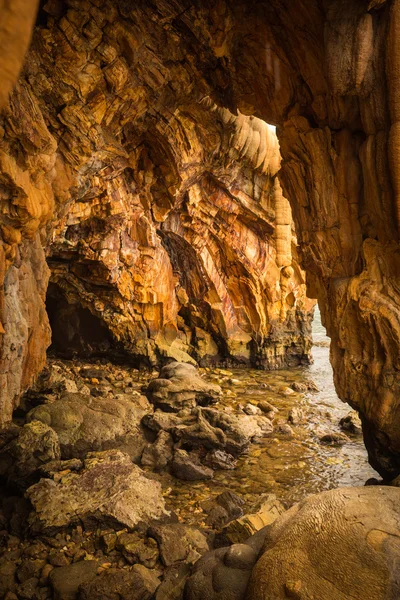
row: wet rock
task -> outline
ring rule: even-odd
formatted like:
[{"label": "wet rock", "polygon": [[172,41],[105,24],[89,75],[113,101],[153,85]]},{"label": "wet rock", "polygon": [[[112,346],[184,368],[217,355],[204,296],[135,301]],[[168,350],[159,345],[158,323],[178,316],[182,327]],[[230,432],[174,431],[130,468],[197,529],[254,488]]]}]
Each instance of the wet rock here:
[{"label": "wet rock", "polygon": [[152,538],[143,539],[134,533],[123,533],[118,538],[116,545],[117,548],[122,551],[129,564],[139,563],[148,568],[154,568],[159,558],[159,552],[157,544]]},{"label": "wet rock", "polygon": [[177,563],[168,568],[164,572],[164,578],[156,593],[155,600],[182,600],[183,592],[186,581],[190,573],[190,565],[184,562],[182,563]]},{"label": "wet rock", "polygon": [[345,444],[350,441],[348,437],[344,434],[339,432],[329,432],[319,437],[319,439],[320,443],[333,446],[340,446]]},{"label": "wet rock", "polygon": [[157,526],[150,528],[148,534],[156,540],[159,547],[161,559],[164,565],[168,567],[177,562],[184,561],[193,563],[203,554],[209,551],[206,536],[196,529],[177,523]]},{"label": "wet rock", "polygon": [[79,586],[90,582],[96,577],[97,571],[99,565],[98,561],[91,560],[77,562],[71,565],[53,569],[50,574],[49,578],[54,595],[54,600],[75,600],[78,595]]},{"label": "wet rock", "polygon": [[276,424],[275,429],[276,432],[289,437],[293,437],[295,435],[294,431],[290,425],[284,421],[283,420],[279,420]]},{"label": "wet rock", "polygon": [[279,389],[280,394],[284,395],[285,396],[289,396],[294,394],[295,393],[293,389],[289,387],[283,386]]},{"label": "wet rock", "polygon": [[261,408],[253,404],[249,403],[248,403],[244,406],[243,411],[248,415],[260,415],[262,412]]},{"label": "wet rock", "polygon": [[289,412],[287,421],[291,424],[296,425],[297,425],[303,422],[305,417],[304,412],[304,410],[298,407],[293,407]]},{"label": "wet rock", "polygon": [[101,521],[114,520],[128,527],[135,527],[139,522],[159,518],[166,515],[160,484],[145,477],[142,470],[131,462],[129,456],[116,450],[111,450],[97,453],[90,453],[84,463],[84,469],[78,473],[69,473],[57,483],[51,479],[44,479],[27,490],[26,494],[34,509],[29,518],[30,527],[34,531],[50,530],[55,527],[61,527],[78,522],[93,519]]},{"label": "wet rock", "polygon": [[3,474],[7,474],[9,480],[23,488],[33,483],[38,471],[42,466],[50,461],[60,459],[60,446],[56,432],[49,426],[39,421],[31,421],[18,430],[18,435],[1,451],[0,467],[7,468]]},{"label": "wet rock", "polygon": [[138,460],[143,450],[145,442],[140,426],[141,418],[151,410],[145,398],[134,398],[130,396],[118,395],[113,398],[96,398],[79,394],[66,394],[52,404],[35,407],[27,416],[28,421],[39,420],[55,430],[58,436],[63,459],[76,457],[83,458],[87,452],[111,448],[118,448],[129,453],[133,460]]},{"label": "wet rock", "polygon": [[222,450],[213,450],[208,452],[203,462],[206,465],[214,470],[222,469],[220,470],[232,470],[236,468],[237,462],[236,458],[230,454]]},{"label": "wet rock", "polygon": [[346,598],[361,598],[367,600],[384,600],[389,597],[396,597],[399,583],[398,565],[400,540],[400,490],[388,487],[372,486],[356,488],[347,487],[313,495],[291,508],[266,529],[263,553],[253,570],[246,598],[250,600],[257,600],[261,597],[282,600],[289,598],[322,598],[332,600],[342,600]]},{"label": "wet rock", "polygon": [[319,391],[317,385],[312,381],[308,381],[304,382],[294,382],[290,387],[296,392],[300,393],[304,393],[312,391],[313,392],[317,392]]},{"label": "wet rock", "polygon": [[230,522],[223,530],[223,535],[228,539],[230,543],[243,543],[251,536],[268,525],[274,522],[279,516],[285,512],[283,505],[277,500],[276,496],[268,493],[259,503],[259,505],[254,512],[243,516]]},{"label": "wet rock", "polygon": [[221,528],[231,521],[243,515],[244,500],[239,496],[230,491],[225,491],[217,496],[213,501],[203,503],[203,510],[209,514],[206,520],[207,525],[213,528],[219,529]]},{"label": "wet rock", "polygon": [[339,425],[343,431],[353,434],[362,435],[362,427],[361,420],[357,412],[353,410],[353,411],[349,412],[346,416],[340,419]]},{"label": "wet rock", "polygon": [[211,384],[201,378],[196,368],[192,365],[185,363],[174,362],[162,368],[158,378],[150,382],[147,389],[146,394],[149,400],[153,403],[155,407],[167,411],[177,412],[185,407],[194,408],[197,404],[206,405],[217,402],[221,395],[221,387]]},{"label": "wet rock", "polygon": [[114,600],[118,597],[118,600],[151,600],[159,584],[155,580],[148,577],[137,571],[132,571],[112,569],[107,569],[89,583],[81,585],[78,600]]},{"label": "wet rock", "polygon": [[146,466],[156,470],[164,470],[171,462],[173,458],[173,444],[174,444],[172,436],[168,432],[160,430],[158,434],[155,442],[146,446],[142,454],[141,461],[142,466]]},{"label": "wet rock", "polygon": [[179,479],[188,481],[192,481],[212,479],[214,474],[212,470],[206,466],[202,465],[198,456],[198,455],[193,452],[188,452],[182,449],[176,449],[174,455],[171,467],[172,469],[172,473]]},{"label": "wet rock", "polygon": [[267,401],[259,401],[258,406],[262,412],[267,414],[268,415],[272,413],[276,413],[279,412],[278,407],[277,409],[274,405]]},{"label": "wet rock", "polygon": [[246,544],[235,544],[227,548],[222,548],[207,554],[196,563],[191,575],[187,580],[184,591],[184,600],[244,600],[245,594],[252,569],[257,560],[258,552]]}]

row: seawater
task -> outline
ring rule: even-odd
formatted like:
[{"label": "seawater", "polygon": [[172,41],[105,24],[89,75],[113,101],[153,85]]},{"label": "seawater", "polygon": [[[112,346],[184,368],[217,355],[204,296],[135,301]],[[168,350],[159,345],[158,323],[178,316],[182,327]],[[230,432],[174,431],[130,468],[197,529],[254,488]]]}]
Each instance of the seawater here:
[{"label": "seawater", "polygon": [[[313,326],[313,364],[307,367],[270,372],[248,369],[232,369],[230,377],[220,375],[218,370],[203,375],[211,381],[217,381],[223,388],[234,393],[235,397],[225,397],[220,404],[236,408],[249,402],[256,404],[261,400],[267,400],[279,410],[277,418],[286,421],[290,410],[294,408],[300,409],[304,415],[300,423],[293,425],[294,437],[275,433],[259,440],[250,447],[248,452],[240,458],[236,469],[232,471],[216,471],[213,480],[190,483],[179,481],[167,475],[163,476],[163,488],[169,503],[186,522],[199,523],[202,519],[201,503],[228,489],[242,496],[245,500],[249,511],[262,495],[269,493],[275,494],[287,508],[311,494],[341,486],[361,486],[369,478],[377,475],[368,463],[366,450],[361,436],[350,436],[347,443],[339,447],[321,445],[319,438],[325,433],[340,431],[339,420],[350,411],[351,407],[341,401],[335,392],[332,369],[329,360],[329,340],[322,325],[318,308],[316,308]],[[287,396],[282,393],[283,389],[295,382],[304,382],[313,380],[318,388],[318,392],[297,393]],[[239,380],[235,385],[229,384],[229,379]],[[270,389],[264,390],[262,384],[267,384]]]}]

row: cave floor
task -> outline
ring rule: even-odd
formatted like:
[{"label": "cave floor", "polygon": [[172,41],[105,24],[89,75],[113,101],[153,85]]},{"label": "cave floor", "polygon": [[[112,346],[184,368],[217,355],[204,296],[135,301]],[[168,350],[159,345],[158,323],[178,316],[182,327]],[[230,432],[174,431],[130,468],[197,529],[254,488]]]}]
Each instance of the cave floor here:
[{"label": "cave floor", "polygon": [[[261,506],[267,520],[310,494],[340,486],[363,485],[367,479],[376,475],[369,465],[361,435],[350,434],[339,444],[322,444],[322,435],[343,436],[338,421],[349,413],[350,407],[340,402],[334,391],[328,358],[329,349],[323,343],[314,348],[314,365],[291,370],[271,372],[248,369],[201,369],[201,377],[222,387],[222,398],[213,407],[227,414],[244,415],[264,402],[275,407],[272,432],[254,439],[233,470],[214,470],[213,479],[198,481],[181,481],[165,469],[157,471],[141,464],[152,485],[159,483],[167,511],[171,511],[173,524],[151,530],[130,528],[106,519],[94,522],[82,520],[66,527],[48,528],[37,535],[27,526],[30,508],[22,490],[16,493],[5,488],[1,494],[0,516],[5,531],[0,532],[0,576],[3,571],[4,591],[18,591],[17,596],[5,596],[8,600],[32,597],[42,600],[58,597],[74,576],[77,581],[104,581],[94,577],[106,571],[110,573],[107,585],[116,586],[114,578],[131,590],[134,579],[151,589],[159,589],[156,597],[167,600],[180,598],[190,567],[208,548],[226,544],[227,529],[237,516],[244,518],[258,514]],[[49,359],[49,370],[58,375],[63,386],[84,386],[93,398],[106,398],[111,406],[121,395],[134,405],[144,404],[143,391],[158,373],[114,365],[104,360],[94,361]],[[15,416],[15,425],[25,425],[27,411],[38,402],[53,403],[52,393],[40,397],[28,394]],[[244,530],[230,530],[228,543],[239,541],[268,522],[253,520],[245,523]],[[62,464],[61,471],[51,476],[61,485],[76,476],[71,462]],[[169,549],[177,547],[183,554],[177,562],[168,563]],[[230,520],[221,527],[219,499],[224,498],[223,520],[228,510]],[[176,526],[182,527],[176,540]],[[94,489],[102,485],[95,481]]]}]

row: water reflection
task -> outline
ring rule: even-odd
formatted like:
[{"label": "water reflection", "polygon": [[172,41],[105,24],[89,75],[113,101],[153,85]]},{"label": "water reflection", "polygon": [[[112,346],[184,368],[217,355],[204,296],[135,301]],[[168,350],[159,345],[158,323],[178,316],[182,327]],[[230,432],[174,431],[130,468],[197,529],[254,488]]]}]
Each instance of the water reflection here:
[{"label": "water reflection", "polygon": [[[170,485],[167,496],[186,522],[198,522],[202,513],[200,505],[203,500],[214,496],[228,488],[244,497],[249,507],[264,493],[274,493],[288,507],[310,494],[340,486],[363,485],[366,480],[376,474],[367,461],[367,454],[361,437],[353,437],[342,447],[332,447],[321,445],[319,438],[323,433],[339,431],[339,420],[352,409],[340,401],[334,389],[332,371],[329,361],[329,340],[321,324],[320,315],[317,308],[313,328],[314,345],[313,352],[314,362],[312,366],[275,372],[265,372],[253,370],[233,369],[231,377],[217,372],[209,372],[204,375],[212,381],[217,380],[224,389],[234,391],[235,397],[226,397],[222,403],[238,408],[238,404],[250,402],[256,404],[261,400],[267,400],[279,409],[278,418],[286,421],[290,410],[299,407],[303,414],[302,422],[292,425],[295,437],[277,434],[264,438],[252,446],[247,454],[240,459],[235,471],[217,471],[213,480],[191,484],[170,479],[163,480],[164,490]],[[300,394],[285,395],[282,389],[295,382],[303,383],[311,380],[315,382],[319,391]],[[233,386],[229,381],[232,377],[239,381]],[[261,384],[267,384],[268,390]]]}]

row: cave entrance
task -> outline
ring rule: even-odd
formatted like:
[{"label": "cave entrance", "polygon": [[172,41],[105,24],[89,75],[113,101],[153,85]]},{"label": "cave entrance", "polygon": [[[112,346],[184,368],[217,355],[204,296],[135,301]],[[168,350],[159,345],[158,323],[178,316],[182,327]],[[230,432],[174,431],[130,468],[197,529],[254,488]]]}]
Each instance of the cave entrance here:
[{"label": "cave entrance", "polygon": [[112,336],[100,319],[79,303],[70,303],[61,287],[55,283],[50,282],[47,293],[46,306],[52,333],[52,342],[48,352],[63,358],[69,359],[80,356],[85,357],[104,355],[109,353],[112,347]]}]

